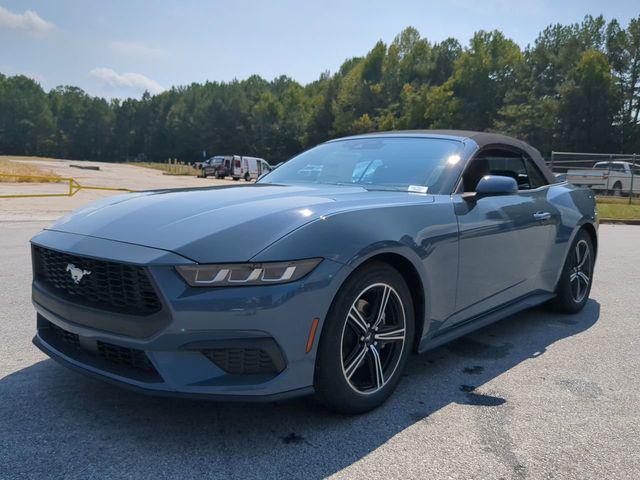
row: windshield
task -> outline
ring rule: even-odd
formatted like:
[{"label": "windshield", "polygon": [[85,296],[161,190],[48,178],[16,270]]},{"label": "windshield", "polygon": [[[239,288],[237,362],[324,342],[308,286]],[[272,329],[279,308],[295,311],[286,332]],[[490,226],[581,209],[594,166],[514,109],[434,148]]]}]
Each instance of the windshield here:
[{"label": "windshield", "polygon": [[432,190],[440,180],[443,172],[447,166],[457,163],[460,158],[458,154],[462,147],[462,143],[455,140],[428,138],[382,137],[370,137],[344,140],[322,144],[298,155],[264,177],[259,183],[270,183],[293,184],[308,183],[350,185],[361,185],[371,189],[407,190],[424,193]]}]

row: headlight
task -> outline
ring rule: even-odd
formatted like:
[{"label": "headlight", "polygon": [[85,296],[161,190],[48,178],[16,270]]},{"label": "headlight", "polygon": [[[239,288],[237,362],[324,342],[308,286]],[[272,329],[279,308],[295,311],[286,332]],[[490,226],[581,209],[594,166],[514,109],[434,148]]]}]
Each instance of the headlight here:
[{"label": "headlight", "polygon": [[261,263],[235,264],[191,265],[177,266],[176,269],[189,285],[196,287],[241,286],[279,284],[292,282],[300,279],[312,271],[323,260],[320,258],[293,261]]}]

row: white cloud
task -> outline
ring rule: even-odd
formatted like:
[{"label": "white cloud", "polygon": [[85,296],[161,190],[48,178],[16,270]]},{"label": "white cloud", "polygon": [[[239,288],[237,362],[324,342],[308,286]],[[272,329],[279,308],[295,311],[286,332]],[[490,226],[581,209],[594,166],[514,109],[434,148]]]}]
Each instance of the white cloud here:
[{"label": "white cloud", "polygon": [[96,68],[90,71],[90,75],[102,82],[107,86],[113,88],[124,88],[134,90],[141,92],[147,90],[151,93],[156,94],[165,90],[158,83],[142,74],[136,73],[124,73],[120,74],[109,68]]},{"label": "white cloud", "polygon": [[139,57],[149,57],[156,58],[164,56],[165,52],[161,49],[148,46],[138,42],[130,42],[114,41],[109,43],[109,47],[115,54]]},{"label": "white cloud", "polygon": [[1,6],[0,7],[0,28],[2,27],[17,30],[23,30],[40,35],[48,33],[55,28],[54,24],[45,20],[32,10],[27,10],[21,14],[14,13]]}]

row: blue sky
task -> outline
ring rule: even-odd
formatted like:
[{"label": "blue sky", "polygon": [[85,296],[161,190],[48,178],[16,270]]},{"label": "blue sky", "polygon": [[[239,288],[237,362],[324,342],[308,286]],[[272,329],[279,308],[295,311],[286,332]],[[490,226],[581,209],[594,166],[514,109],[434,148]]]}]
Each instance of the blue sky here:
[{"label": "blue sky", "polygon": [[532,43],[540,30],[549,24],[578,22],[587,14],[604,14],[607,19],[616,18],[624,24],[640,14],[640,3],[636,1],[549,0],[531,1],[505,0],[397,1],[262,1],[126,0],[101,1],[89,0],[19,1],[0,0],[0,72],[11,75],[21,73],[37,79],[46,90],[60,84],[77,85],[94,95],[109,97],[139,97],[146,88],[154,93],[173,86],[210,80],[226,81],[258,74],[269,80],[283,73],[305,84],[315,79],[325,70],[335,71],[346,58],[365,54],[380,39],[388,43],[406,26],[414,26],[431,41],[439,41],[449,36],[457,37],[465,46],[473,33],[480,29],[499,29],[522,46]]}]

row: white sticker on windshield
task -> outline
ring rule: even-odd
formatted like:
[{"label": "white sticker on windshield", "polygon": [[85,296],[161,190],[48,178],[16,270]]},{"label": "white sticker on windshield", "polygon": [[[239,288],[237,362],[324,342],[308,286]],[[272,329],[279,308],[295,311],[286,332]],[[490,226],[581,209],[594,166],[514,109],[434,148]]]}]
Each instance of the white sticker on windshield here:
[{"label": "white sticker on windshield", "polygon": [[428,187],[424,186],[411,185],[409,186],[408,187],[408,192],[426,194],[428,190]]}]

